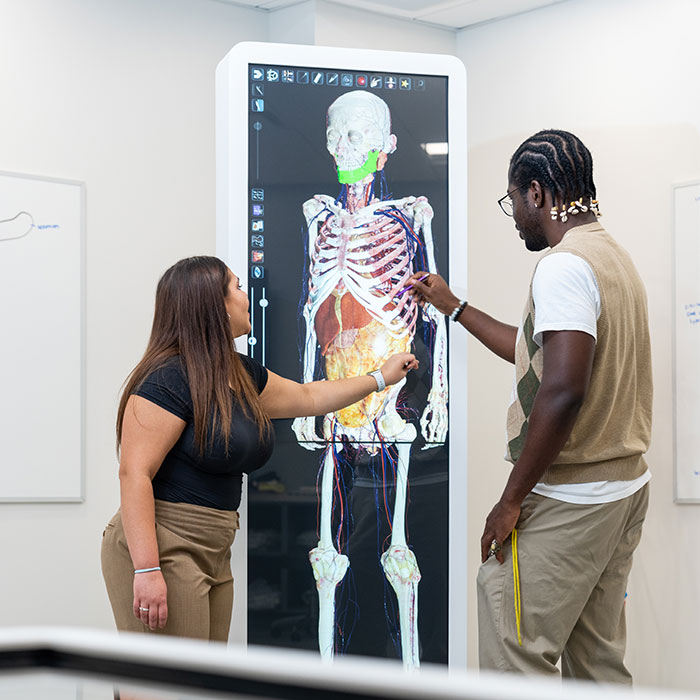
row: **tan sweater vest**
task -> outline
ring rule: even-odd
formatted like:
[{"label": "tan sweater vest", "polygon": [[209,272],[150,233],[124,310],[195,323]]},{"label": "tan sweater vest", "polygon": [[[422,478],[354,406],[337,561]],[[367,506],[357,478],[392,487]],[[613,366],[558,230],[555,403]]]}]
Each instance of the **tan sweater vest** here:
[{"label": "tan sweater vest", "polygon": [[[601,300],[601,312],[597,324],[597,341],[588,391],[570,436],[553,464],[544,473],[542,481],[549,484],[580,483],[611,480],[632,480],[642,475],[647,468],[643,455],[648,449],[651,431],[652,389],[651,364],[646,295],[643,284],[629,255],[597,222],[569,230],[560,243],[541,257],[566,252],[579,256],[591,266],[597,282]],[[508,447],[506,458],[514,464],[521,454],[527,432],[529,418],[542,375],[542,350],[533,340],[536,309],[534,305],[531,282],[529,295],[523,318],[523,329],[515,351],[516,398],[509,408],[507,421]]]}]

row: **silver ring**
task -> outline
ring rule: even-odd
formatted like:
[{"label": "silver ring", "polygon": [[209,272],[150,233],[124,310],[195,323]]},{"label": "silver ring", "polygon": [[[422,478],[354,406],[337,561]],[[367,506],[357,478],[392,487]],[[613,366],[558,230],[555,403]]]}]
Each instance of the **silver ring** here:
[{"label": "silver ring", "polygon": [[487,555],[487,559],[495,555],[502,549],[502,545],[495,539],[493,539],[490,545],[489,550]]},{"label": "silver ring", "polygon": [[139,607],[139,611],[149,612],[149,608],[141,607]]}]

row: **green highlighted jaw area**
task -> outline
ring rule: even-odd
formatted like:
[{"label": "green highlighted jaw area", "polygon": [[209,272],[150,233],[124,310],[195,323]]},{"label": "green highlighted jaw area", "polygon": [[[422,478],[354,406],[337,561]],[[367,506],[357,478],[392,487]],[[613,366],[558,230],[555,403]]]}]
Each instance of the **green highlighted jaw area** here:
[{"label": "green highlighted jaw area", "polygon": [[351,170],[342,170],[338,169],[338,179],[341,184],[353,184],[363,179],[367,176],[377,171],[377,162],[379,154],[379,151],[373,151],[368,154],[367,159],[363,165],[358,168]]}]

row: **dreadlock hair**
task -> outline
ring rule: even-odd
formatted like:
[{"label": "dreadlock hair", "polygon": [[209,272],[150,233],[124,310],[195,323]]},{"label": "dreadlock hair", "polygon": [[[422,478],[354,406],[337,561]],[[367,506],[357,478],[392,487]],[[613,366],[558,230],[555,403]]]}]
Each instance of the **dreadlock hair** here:
[{"label": "dreadlock hair", "polygon": [[596,198],[596,190],[592,175],[593,166],[591,153],[578,137],[566,131],[556,130],[544,130],[537,133],[522,143],[512,156],[509,167],[509,180],[517,187],[525,188],[533,180],[538,181],[544,190],[549,191],[555,205],[558,201],[565,205],[583,198],[585,204]]}]

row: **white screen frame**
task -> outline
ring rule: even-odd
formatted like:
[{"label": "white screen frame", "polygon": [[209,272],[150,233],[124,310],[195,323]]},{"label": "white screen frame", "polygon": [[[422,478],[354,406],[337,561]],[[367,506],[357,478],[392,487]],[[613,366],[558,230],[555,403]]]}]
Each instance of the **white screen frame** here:
[{"label": "white screen frame", "polygon": [[[247,285],[247,274],[242,273],[247,266],[248,244],[248,124],[250,104],[248,89],[249,68],[251,64],[283,65],[293,67],[317,66],[332,69],[448,77],[448,119],[449,151],[448,171],[449,195],[449,277],[453,291],[461,298],[466,298],[467,242],[467,146],[466,71],[461,61],[454,56],[334,48],[270,43],[244,42],[234,46],[219,64],[216,73],[216,252],[234,271],[239,270],[242,284]],[[467,389],[467,334],[455,328],[450,334],[448,356],[457,360],[449,362],[450,436],[449,451],[449,555],[448,662],[450,667],[465,668],[467,661]],[[232,638],[244,642],[247,626],[247,597],[245,587],[238,585],[236,592],[236,603],[232,624]],[[247,562],[245,556],[234,557],[234,579],[247,582]],[[237,537],[239,553],[246,550],[247,533],[243,516],[243,526]],[[240,511],[245,512],[247,505],[245,489]],[[242,342],[238,349],[247,353]]]}]

